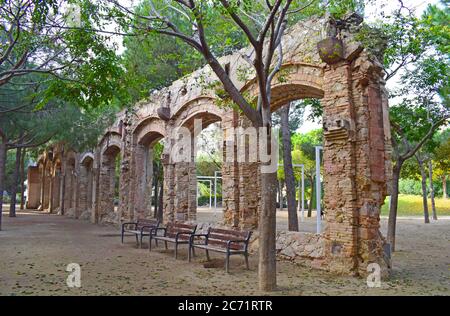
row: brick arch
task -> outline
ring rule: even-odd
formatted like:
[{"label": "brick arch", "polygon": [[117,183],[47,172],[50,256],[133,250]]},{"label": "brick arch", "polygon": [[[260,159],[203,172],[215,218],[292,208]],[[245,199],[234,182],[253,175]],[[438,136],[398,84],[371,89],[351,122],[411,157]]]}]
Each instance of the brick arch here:
[{"label": "brick arch", "polygon": [[88,152],[84,154],[83,154],[80,159],[80,165],[84,165],[90,162],[87,161],[89,161],[93,162],[95,160],[94,158],[94,154],[92,152]]},{"label": "brick arch", "polygon": [[171,119],[173,122],[173,126],[178,127],[184,126],[189,128],[192,127],[192,122],[194,118],[200,118],[205,120],[205,124],[203,124],[203,128],[212,123],[220,120],[226,114],[226,110],[218,107],[215,103],[216,99],[211,97],[206,96],[203,96],[192,99],[181,106]]},{"label": "brick arch", "polygon": [[134,143],[143,145],[148,146],[153,146],[155,142],[159,141],[162,138],[166,136],[166,131],[165,122],[158,117],[152,115],[141,119],[132,132],[133,134],[133,139]]},{"label": "brick arch", "polygon": [[84,213],[88,213],[88,216],[81,216],[84,218],[92,216],[91,211],[93,206],[94,176],[94,162],[95,160],[93,152],[86,152],[80,157],[79,180],[78,180],[80,184],[79,189],[79,195],[78,200],[77,215],[80,216]]},{"label": "brick arch", "polygon": [[[299,99],[310,98],[318,98],[320,99],[324,97],[323,78],[323,68],[317,65],[305,63],[287,63],[282,66],[280,71],[274,78],[272,84],[271,107],[272,111],[275,111],[288,102]],[[241,90],[242,92],[246,91],[250,94],[250,98],[256,100],[258,89],[255,79],[251,79]]]},{"label": "brick arch", "polygon": [[121,151],[122,135],[115,131],[108,131],[102,138],[98,146],[100,148],[100,152],[102,157],[106,154],[107,155],[115,155],[119,152]]},{"label": "brick arch", "polygon": [[[116,222],[117,218],[115,210],[114,200],[115,196],[115,159],[118,155],[122,155],[122,135],[116,130],[109,130],[102,138],[99,144],[99,154],[100,154],[98,166],[99,170],[98,179],[98,195],[96,195],[98,205],[95,210],[94,217],[95,222],[105,223]],[[119,189],[119,200],[121,195]],[[121,176],[118,181],[121,182]]]}]

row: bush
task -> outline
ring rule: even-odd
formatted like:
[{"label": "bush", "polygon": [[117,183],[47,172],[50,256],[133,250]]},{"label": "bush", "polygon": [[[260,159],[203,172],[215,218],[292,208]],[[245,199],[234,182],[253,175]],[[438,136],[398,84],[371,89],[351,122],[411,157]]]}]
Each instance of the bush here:
[{"label": "bush", "polygon": [[[400,179],[399,184],[399,193],[401,194],[416,195],[422,195],[422,187],[421,182],[420,180],[408,179]],[[442,181],[434,181],[433,183],[435,192],[435,196],[442,196],[443,192],[443,190]],[[428,195],[430,194],[429,181],[428,179],[427,184],[427,191]]]}]

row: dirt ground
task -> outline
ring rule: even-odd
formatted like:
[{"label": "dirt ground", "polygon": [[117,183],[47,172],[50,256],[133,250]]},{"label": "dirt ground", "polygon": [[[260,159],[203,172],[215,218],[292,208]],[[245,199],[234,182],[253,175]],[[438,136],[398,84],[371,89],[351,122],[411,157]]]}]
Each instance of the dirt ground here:
[{"label": "dirt ground", "polygon": [[[204,254],[199,252],[193,262],[187,263],[187,249],[182,246],[179,260],[173,259],[173,250],[165,251],[161,246],[154,251],[136,248],[134,237],[127,237],[124,244],[120,243],[119,231],[115,228],[100,226],[56,215],[40,214],[34,211],[19,212],[17,218],[9,218],[5,212],[3,219],[3,229],[0,233],[0,295],[262,295],[257,289],[257,255],[250,258],[251,270],[246,271],[241,257],[232,258],[230,275],[223,270],[223,257],[219,255],[213,256],[216,267],[204,268]],[[398,224],[398,250],[393,256],[394,268],[390,280],[382,281],[381,288],[369,288],[363,278],[332,276],[325,272],[312,270],[289,262],[277,262],[279,288],[273,295],[450,295],[450,218],[441,218],[436,222],[425,225],[422,219],[400,218]],[[69,272],[64,271],[69,263],[78,263],[81,267],[81,288],[70,288],[65,284]],[[383,234],[386,228],[386,219],[382,219]],[[312,221],[304,226],[314,229]]]}]

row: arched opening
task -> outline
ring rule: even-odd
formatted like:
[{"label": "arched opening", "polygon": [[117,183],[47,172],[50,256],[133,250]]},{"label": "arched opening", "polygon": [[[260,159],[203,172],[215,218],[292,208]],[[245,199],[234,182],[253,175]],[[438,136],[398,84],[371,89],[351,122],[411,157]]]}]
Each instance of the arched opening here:
[{"label": "arched opening", "polygon": [[219,195],[219,206],[221,203],[221,176],[222,160],[221,149],[222,139],[221,118],[218,113],[212,113],[208,111],[199,111],[186,119],[180,125],[190,131],[191,139],[191,159],[187,162],[177,162],[175,168],[175,173],[177,176],[175,183],[177,194],[184,198],[178,198],[178,208],[175,204],[176,215],[176,219],[181,220],[196,220],[202,222],[221,222],[223,218],[222,213],[219,208],[213,207],[214,195],[215,190]]},{"label": "arched opening", "polygon": [[161,158],[162,152],[164,148],[162,131],[157,131],[150,129],[142,131],[142,133],[136,134],[136,138],[137,144],[134,158],[135,164],[135,172],[136,184],[134,192],[134,202],[133,216],[135,219],[142,218],[158,218],[162,220],[162,203],[164,173]]},{"label": "arched opening", "polygon": [[92,155],[87,154],[81,159],[80,172],[80,177],[79,182],[80,186],[79,189],[80,193],[79,200],[79,209],[80,217],[85,219],[89,219],[89,215],[91,212],[93,204],[93,170],[94,160]]},{"label": "arched opening", "polygon": [[[317,108],[319,100],[323,98],[324,92],[316,86],[306,84],[289,83],[273,86],[272,91],[272,100],[271,109],[274,114],[275,125],[280,129],[279,137],[279,163],[277,175],[278,184],[277,189],[277,231],[287,231],[289,218],[288,209],[288,190],[294,190],[296,213],[300,231],[311,233],[324,230],[321,225],[318,229],[317,209],[321,210],[319,221],[324,217],[323,207],[320,208],[322,201],[317,201],[317,183],[319,183],[321,196],[323,189],[322,181],[317,182],[316,154],[316,146],[322,146],[322,133],[320,124],[312,124],[311,107]],[[291,167],[284,165],[284,156],[288,154],[284,148],[291,145]],[[300,133],[300,129],[305,122],[309,126]],[[289,174],[294,174],[294,182],[289,181]],[[320,172],[318,180],[323,180]]]},{"label": "arched opening", "polygon": [[97,217],[97,222],[104,223],[118,223],[118,211],[120,196],[120,177],[121,151],[119,145],[115,143],[113,144],[109,143],[103,151],[101,155],[99,182],[99,207]]},{"label": "arched opening", "polygon": [[222,155],[223,139],[222,127],[220,121],[214,121],[207,126],[203,128],[200,134],[196,136],[197,151],[195,157],[195,161],[197,180],[197,220],[200,222],[218,223],[223,221],[222,194],[222,171],[223,153]]}]

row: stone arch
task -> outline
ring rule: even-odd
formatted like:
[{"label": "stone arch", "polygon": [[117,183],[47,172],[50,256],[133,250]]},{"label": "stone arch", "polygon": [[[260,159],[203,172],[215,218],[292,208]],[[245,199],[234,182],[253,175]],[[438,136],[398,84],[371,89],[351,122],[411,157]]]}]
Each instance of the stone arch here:
[{"label": "stone arch", "polygon": [[132,137],[133,149],[132,153],[131,180],[129,199],[131,203],[128,207],[129,217],[134,219],[141,218],[148,218],[153,217],[152,208],[152,200],[154,197],[156,202],[156,194],[153,193],[154,175],[153,165],[154,151],[155,144],[166,137],[166,131],[165,122],[158,117],[151,115],[141,119],[132,130]]},{"label": "stone arch", "polygon": [[[170,142],[167,146],[174,150],[173,144],[178,140],[180,131],[184,134],[185,130],[178,130],[182,128],[189,130],[191,147],[189,153],[190,157],[186,157],[181,161],[175,161],[170,150],[165,151],[166,158],[164,162],[164,218],[169,221],[176,220],[195,220],[197,216],[197,170],[195,160],[194,142],[199,133],[209,125],[215,122],[221,122],[223,118],[227,115],[227,110],[216,106],[214,98],[207,96],[196,97],[180,106],[171,118],[169,123],[171,127]],[[201,126],[193,126],[196,119],[201,119]]]},{"label": "stone arch", "polygon": [[[273,112],[277,110],[282,106],[290,101],[307,98],[315,98],[320,99],[324,97],[323,78],[323,69],[321,66],[307,63],[290,63],[282,65],[280,72],[273,78],[271,92],[271,109]],[[253,79],[246,84],[240,91],[246,91],[250,94],[250,98],[256,99],[258,88],[255,79]]]},{"label": "stone arch", "polygon": [[[118,184],[116,177],[116,160],[118,157],[122,158],[122,136],[119,132],[110,130],[104,135],[99,143],[99,164],[98,187],[98,194],[96,194],[97,204],[96,210],[94,217],[95,222],[102,223],[111,223],[116,224],[119,220],[120,209],[115,210],[116,185],[120,184],[121,176],[119,176]],[[119,190],[119,202],[122,196],[121,190]]]}]

